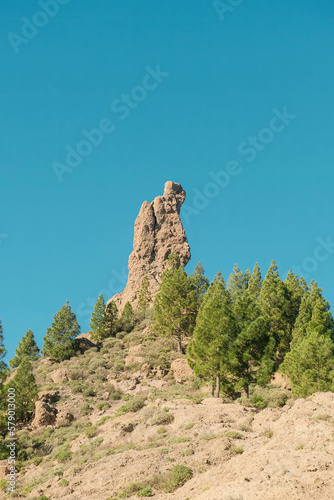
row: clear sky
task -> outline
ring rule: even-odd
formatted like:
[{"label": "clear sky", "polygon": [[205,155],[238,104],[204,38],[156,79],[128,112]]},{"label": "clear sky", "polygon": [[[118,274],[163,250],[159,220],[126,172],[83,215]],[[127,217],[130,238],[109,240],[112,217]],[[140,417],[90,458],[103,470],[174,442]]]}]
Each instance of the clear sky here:
[{"label": "clear sky", "polygon": [[292,266],[310,279],[317,280],[329,301],[334,302],[333,268],[334,260],[333,196],[334,36],[334,5],[332,1],[290,0],[225,1],[170,0],[166,2],[125,0],[40,0],[17,0],[5,4],[0,21],[1,53],[0,107],[1,119],[0,196],[0,312],[9,360],[22,336],[31,327],[41,348],[42,339],[55,314],[68,298],[83,331],[87,331],[93,304],[101,290],[106,300],[123,288],[128,257],[132,249],[133,224],[142,202],[162,193],[166,179],[180,182],[188,194],[182,215],[192,254],[187,270],[191,271],[200,259],[210,279],[220,268],[226,279],[236,262],[244,270],[258,261],[264,276],[272,259],[276,259],[282,278]]}]

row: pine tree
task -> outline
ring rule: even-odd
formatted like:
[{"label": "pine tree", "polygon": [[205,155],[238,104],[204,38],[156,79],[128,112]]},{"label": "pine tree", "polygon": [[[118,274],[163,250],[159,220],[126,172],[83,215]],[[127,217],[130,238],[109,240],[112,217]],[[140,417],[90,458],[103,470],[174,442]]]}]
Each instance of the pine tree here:
[{"label": "pine tree", "polygon": [[291,339],[291,332],[289,326],[289,293],[284,283],[279,277],[277,266],[273,260],[262,284],[259,300],[259,303],[263,314],[267,314],[270,319],[270,332],[273,336],[276,342],[277,350],[275,363],[278,364],[283,360],[285,353],[289,351]]},{"label": "pine tree", "polygon": [[149,281],[147,276],[145,276],[142,282],[142,284],[141,289],[139,293],[138,308],[143,312],[145,312],[148,308],[152,300],[152,298],[151,294],[149,290]]},{"label": "pine tree", "polygon": [[205,275],[204,269],[200,261],[196,266],[193,273],[189,276],[189,280],[190,284],[194,287],[198,308],[202,302],[205,294],[207,292],[209,285],[209,279]]},{"label": "pine tree", "polygon": [[15,368],[19,366],[23,359],[23,358],[27,357],[31,361],[36,361],[39,357],[39,349],[35,341],[33,332],[29,329],[19,343],[18,347],[15,351],[15,356],[9,362],[10,368]]},{"label": "pine tree", "polygon": [[75,355],[75,349],[74,338],[81,332],[75,315],[72,311],[67,300],[66,304],[58,311],[54,317],[54,321],[51,327],[47,329],[46,335],[44,338],[44,345],[42,351],[43,356],[48,356],[59,362],[69,358]]},{"label": "pine tree", "polygon": [[96,340],[100,340],[104,335],[105,331],[104,316],[106,305],[102,294],[100,294],[96,302],[91,318],[90,326],[91,330],[91,334],[92,338]]},{"label": "pine tree", "polygon": [[232,377],[231,369],[232,365],[231,352],[232,354],[232,346],[237,334],[237,327],[233,311],[233,304],[229,293],[225,288],[224,281],[219,272],[213,281],[204,297],[198,313],[192,342],[189,345],[187,350],[188,362],[198,376],[204,380],[212,384],[212,391],[215,397],[219,397],[220,389],[227,391],[231,387]]},{"label": "pine tree", "polygon": [[113,337],[117,336],[116,335],[118,324],[118,311],[117,306],[115,302],[111,300],[111,301],[108,302],[104,315],[104,326],[105,324],[104,332],[104,336],[97,340],[102,340],[106,338]]},{"label": "pine tree", "polygon": [[14,378],[9,385],[15,389],[16,418],[22,422],[28,421],[31,417],[31,415],[35,407],[35,403],[38,398],[38,389],[33,372],[33,368],[28,357],[24,357],[21,362],[18,368]]},{"label": "pine tree", "polygon": [[177,344],[178,351],[182,353],[183,347],[183,340],[191,335],[195,324],[196,310],[196,299],[195,292],[189,281],[186,273],[183,268],[179,266],[179,261],[175,255],[171,254],[168,262],[169,266],[164,272],[162,276],[158,294],[156,295],[154,305],[153,330],[156,334],[174,338]]},{"label": "pine tree", "polygon": [[237,337],[233,345],[233,358],[234,365],[233,372],[237,382],[235,386],[235,391],[242,390],[248,398],[250,384],[255,384],[262,385],[268,382],[273,372],[274,366],[272,359],[275,349],[275,341],[270,332],[270,321],[268,315],[262,315],[260,308],[248,290],[247,290],[239,296],[234,307],[234,311],[238,327],[238,332]]},{"label": "pine tree", "polygon": [[133,329],[135,321],[135,317],[131,303],[127,301],[122,312],[120,321],[121,325],[121,327],[125,332],[129,333]]},{"label": "pine tree", "polygon": [[298,278],[298,276],[293,274],[291,270],[290,270],[284,282],[287,289],[289,295],[288,300],[289,300],[288,309],[288,325],[291,339],[292,337],[292,332],[294,328],[295,323],[298,317],[302,298],[307,292],[307,285],[304,278]]},{"label": "pine tree", "polygon": [[6,364],[3,360],[6,354],[6,350],[4,344],[4,339],[2,326],[1,319],[0,322],[0,388],[2,387],[2,383],[3,383],[7,375],[7,366]]},{"label": "pine tree", "polygon": [[333,332],[332,319],[331,313],[327,309],[322,300],[319,297],[313,308],[312,316],[306,327],[304,335],[298,330],[291,343],[291,350],[287,354],[280,368],[281,372],[286,374],[290,379],[292,391],[299,396],[306,397],[318,391],[334,391],[334,351]]},{"label": "pine tree", "polygon": [[235,264],[233,271],[230,275],[227,282],[227,288],[230,293],[233,303],[235,303],[238,298],[248,287],[248,282],[250,278],[250,274],[249,269],[245,272],[239,269],[238,264]]},{"label": "pine tree", "polygon": [[262,284],[262,279],[260,269],[258,263],[256,263],[253,270],[248,282],[248,289],[251,296],[256,300],[259,298],[261,290]]}]

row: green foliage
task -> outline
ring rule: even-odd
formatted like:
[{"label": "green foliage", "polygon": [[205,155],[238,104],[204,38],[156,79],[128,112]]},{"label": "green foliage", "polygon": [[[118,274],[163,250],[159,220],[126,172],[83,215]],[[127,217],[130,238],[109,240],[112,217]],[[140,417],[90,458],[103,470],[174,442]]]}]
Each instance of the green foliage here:
[{"label": "green foliage", "polygon": [[30,361],[36,361],[39,357],[39,349],[35,341],[33,332],[29,329],[19,343],[18,347],[15,351],[15,357],[9,361],[9,365],[11,368],[15,368],[19,366],[23,358],[27,356]]},{"label": "green foliage", "polygon": [[[293,335],[290,352],[286,356],[280,370],[287,375],[290,379],[292,391],[297,395],[305,397],[319,391],[330,391],[334,390],[334,334],[333,323],[331,314],[326,305],[319,297],[313,306],[312,316],[309,321],[305,318],[305,324],[299,322]],[[301,330],[304,330],[304,335],[301,335]],[[304,300],[309,300],[309,296]]]},{"label": "green foliage", "polygon": [[162,485],[162,490],[168,493],[174,493],[177,489],[181,487],[189,480],[193,477],[193,472],[190,468],[183,465],[177,465],[172,468],[171,473],[169,477]]},{"label": "green foliage", "polygon": [[244,450],[242,447],[234,446],[234,445],[229,448],[229,450],[230,452],[235,455],[236,454],[241,454],[245,451]]},{"label": "green foliage", "polygon": [[121,315],[120,323],[122,330],[123,330],[128,333],[131,332],[134,326],[135,321],[135,317],[132,306],[131,305],[129,301],[125,303],[125,305]]},{"label": "green foliage", "polygon": [[287,287],[279,277],[277,266],[273,260],[262,284],[259,301],[262,311],[262,313],[268,315],[270,322],[270,333],[276,341],[277,354],[276,357],[277,365],[281,362],[285,354],[289,351],[291,339],[291,332],[289,320],[290,319],[289,298],[289,293]]},{"label": "green foliage", "polygon": [[174,420],[174,415],[168,412],[161,412],[161,413],[154,417],[151,422],[152,425],[166,425],[172,423]]},{"label": "green foliage", "polygon": [[145,395],[139,395],[135,396],[131,399],[124,405],[118,410],[117,414],[120,415],[130,412],[136,412],[140,410],[140,409],[144,407],[147,396]]},{"label": "green foliage", "polygon": [[7,367],[4,361],[3,360],[6,354],[6,350],[4,345],[4,341],[2,323],[0,319],[0,387],[4,380],[5,380],[7,372]]},{"label": "green foliage", "polygon": [[147,276],[145,276],[142,282],[142,284],[141,289],[139,293],[138,304],[138,308],[143,312],[145,312],[148,308],[152,300],[152,298],[151,294],[149,290],[149,281]]},{"label": "green foliage", "polygon": [[232,376],[231,367],[231,350],[237,334],[237,327],[233,311],[233,306],[229,292],[225,288],[224,282],[219,272],[213,281],[204,297],[198,313],[194,335],[194,340],[189,344],[187,352],[188,356],[188,362],[198,376],[215,386],[215,396],[218,397],[221,386],[226,390],[231,383]]},{"label": "green foliage", "polygon": [[28,421],[31,417],[35,407],[35,403],[38,397],[38,389],[33,372],[33,368],[28,357],[23,357],[23,358],[18,368],[14,378],[10,383],[10,387],[15,388],[15,394],[16,418],[22,422]]},{"label": "green foliage", "polygon": [[195,268],[193,273],[189,277],[189,281],[192,286],[195,290],[195,294],[197,302],[197,309],[198,309],[203,300],[204,296],[208,289],[209,285],[209,279],[205,275],[204,269],[200,261]]},{"label": "green foliage", "polygon": [[69,450],[59,450],[55,455],[56,460],[57,458],[58,463],[62,463],[68,461],[72,459],[72,452]]},{"label": "green foliage", "polygon": [[44,345],[42,351],[43,356],[48,356],[59,362],[70,358],[75,355],[74,338],[79,335],[80,329],[75,315],[71,310],[71,308],[67,300],[66,304],[58,311],[54,317],[54,321],[51,327],[47,329],[46,335],[44,338]]},{"label": "green foliage", "polygon": [[235,303],[237,299],[241,296],[248,286],[248,282],[250,278],[250,271],[246,269],[246,272],[240,270],[237,263],[227,281],[227,289],[230,293],[233,303]]},{"label": "green foliage", "polygon": [[248,286],[247,288],[249,293],[254,300],[258,300],[261,291],[262,283],[262,279],[260,269],[258,265],[258,263],[256,263],[254,267],[253,271],[248,281]]},{"label": "green foliage", "polygon": [[137,492],[137,496],[140,497],[152,497],[153,495],[153,493],[152,488],[148,487],[146,487]]},{"label": "green foliage", "polygon": [[90,438],[95,437],[97,432],[97,426],[95,425],[94,425],[87,427],[85,430],[85,435]]},{"label": "green foliage", "polygon": [[99,341],[103,339],[105,335],[105,313],[106,305],[102,294],[100,294],[96,302],[91,318],[90,326],[91,330],[91,334],[92,338]]},{"label": "green foliage", "polygon": [[183,348],[182,343],[185,338],[191,335],[195,324],[196,308],[196,297],[194,288],[188,279],[187,275],[182,267],[177,267],[178,264],[176,256],[171,254],[169,257],[169,266],[164,272],[162,276],[158,294],[156,295],[154,304],[153,331],[157,334],[163,336],[172,337],[177,343],[178,351],[182,351]]},{"label": "green foliage", "polygon": [[117,333],[118,321],[118,310],[115,302],[113,301],[109,301],[106,307],[104,314],[104,323],[105,329],[103,338],[115,337],[116,333]]},{"label": "green foliage", "polygon": [[237,336],[233,345],[233,373],[237,381],[235,385],[235,391],[242,390],[248,397],[249,393],[249,386],[254,383],[261,384],[265,384],[269,380],[274,368],[274,364],[272,360],[275,350],[276,345],[275,340],[270,332],[270,320],[268,315],[263,315],[260,308],[251,295],[248,290],[240,293],[235,302],[234,311],[238,329]]}]

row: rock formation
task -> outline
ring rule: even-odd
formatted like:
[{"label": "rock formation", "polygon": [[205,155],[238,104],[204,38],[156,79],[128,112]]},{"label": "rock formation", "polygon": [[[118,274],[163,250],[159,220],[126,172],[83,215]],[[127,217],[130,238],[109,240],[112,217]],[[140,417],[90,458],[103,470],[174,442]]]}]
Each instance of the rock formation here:
[{"label": "rock formation", "polygon": [[190,249],[180,217],[180,209],[187,195],[180,184],[169,181],[166,182],[163,196],[158,196],[150,203],[144,202],[136,219],[134,229],[133,251],[130,256],[128,267],[129,271],[127,284],[123,292],[117,294],[110,299],[115,301],[120,311],[128,300],[135,308],[138,303],[138,297],[144,277],[147,276],[152,297],[157,293],[162,273],[165,270],[169,254],[174,253],[178,255],[182,266],[186,265],[190,259]]}]

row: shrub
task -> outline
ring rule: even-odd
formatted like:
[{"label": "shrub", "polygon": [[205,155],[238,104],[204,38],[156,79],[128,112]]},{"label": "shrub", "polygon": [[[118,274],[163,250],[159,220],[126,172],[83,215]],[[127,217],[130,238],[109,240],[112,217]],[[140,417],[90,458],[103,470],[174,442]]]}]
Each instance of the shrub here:
[{"label": "shrub", "polygon": [[97,426],[93,425],[91,426],[86,428],[85,431],[85,435],[90,438],[95,437],[96,435],[97,430]]},{"label": "shrub", "polygon": [[99,403],[95,406],[100,410],[108,409],[110,408],[110,404],[107,402],[102,402],[100,403]]},{"label": "shrub", "polygon": [[229,449],[232,454],[241,454],[245,451],[244,450],[242,447],[232,446],[231,445],[230,449]]},{"label": "shrub", "polygon": [[68,461],[72,459],[72,452],[68,450],[61,450],[56,453],[55,457],[59,463],[62,463]]},{"label": "shrub", "polygon": [[236,431],[230,431],[224,434],[226,435],[224,436],[229,437],[235,439],[244,439],[244,438],[243,434],[240,433]]},{"label": "shrub", "polygon": [[130,400],[118,410],[117,415],[121,415],[130,412],[136,412],[140,410],[140,409],[144,407],[147,396],[141,395],[139,395],[134,397]]},{"label": "shrub", "polygon": [[109,399],[112,400],[120,400],[121,398],[122,397],[120,392],[116,391],[117,392],[111,392],[109,395]]},{"label": "shrub", "polygon": [[62,486],[67,486],[69,485],[69,481],[66,479],[62,479],[59,484]]},{"label": "shrub", "polygon": [[140,497],[152,497],[153,495],[153,493],[152,488],[148,487],[147,487],[137,492],[137,496]]},{"label": "shrub", "polygon": [[94,397],[96,395],[95,391],[91,388],[87,389],[86,388],[83,392],[83,396],[86,397]]},{"label": "shrub", "polygon": [[152,425],[166,425],[172,423],[174,420],[174,415],[168,412],[163,412],[153,418],[151,422]]},{"label": "shrub", "polygon": [[168,493],[172,493],[185,484],[189,480],[193,477],[193,470],[183,465],[177,465],[172,468],[170,475],[167,479],[162,485],[162,490]]},{"label": "shrub", "polygon": [[332,419],[331,415],[325,414],[321,414],[316,416],[313,418],[315,421],[331,421]]},{"label": "shrub", "polygon": [[7,480],[5,479],[1,479],[0,482],[0,489],[2,490],[6,490],[8,485]]}]

